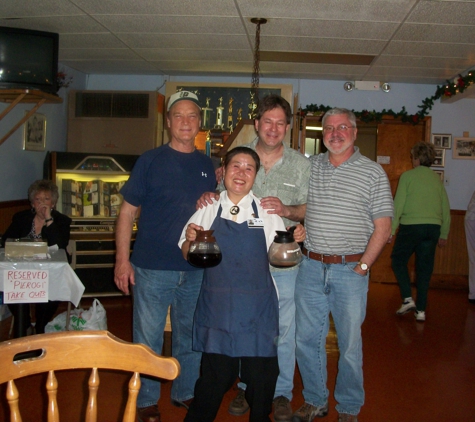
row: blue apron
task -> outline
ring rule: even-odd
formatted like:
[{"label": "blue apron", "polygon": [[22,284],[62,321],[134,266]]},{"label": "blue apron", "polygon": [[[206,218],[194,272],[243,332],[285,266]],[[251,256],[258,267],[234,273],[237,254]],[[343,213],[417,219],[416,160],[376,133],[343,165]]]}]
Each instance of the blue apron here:
[{"label": "blue apron", "polygon": [[[277,355],[276,344],[278,333],[278,298],[269,269],[266,240],[263,228],[249,228],[247,221],[240,224],[221,218],[222,207],[220,206],[211,228],[222,253],[222,261],[218,266],[205,269],[203,282],[196,310],[193,331],[193,349],[202,352],[222,354],[233,357],[272,357]],[[258,217],[257,208],[254,201],[252,205],[256,219]]]}]

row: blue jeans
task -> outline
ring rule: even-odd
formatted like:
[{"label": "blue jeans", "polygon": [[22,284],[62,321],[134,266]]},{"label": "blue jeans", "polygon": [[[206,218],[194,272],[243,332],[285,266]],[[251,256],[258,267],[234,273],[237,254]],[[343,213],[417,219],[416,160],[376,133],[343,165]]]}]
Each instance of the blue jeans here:
[{"label": "blue jeans", "polygon": [[[184,401],[193,397],[195,383],[199,376],[201,353],[192,350],[192,330],[194,313],[202,282],[203,271],[172,271],[150,270],[144,269],[134,266],[135,274],[135,286],[133,286],[133,342],[146,344],[158,354],[162,353],[164,330],[168,308],[171,304],[170,315],[173,333],[172,338],[172,354],[179,362],[181,366],[181,373],[173,383],[171,394],[172,400]],[[160,397],[160,390],[161,384],[158,379],[141,376],[142,383],[137,402],[139,408],[155,405]]]},{"label": "blue jeans", "polygon": [[[296,266],[290,270],[278,271],[270,271],[277,285],[279,298],[279,337],[277,346],[279,369],[280,372],[277,381],[274,397],[284,396],[292,401],[293,382],[295,369],[295,306],[294,295],[296,278],[300,267]],[[238,388],[246,389],[246,385],[240,382]]]},{"label": "blue jeans", "polygon": [[296,316],[296,355],[304,387],[303,394],[305,401],[315,406],[323,406],[328,400],[327,375],[326,339],[329,329],[329,313],[331,312],[337,333],[339,352],[338,372],[335,389],[336,408],[339,413],[358,414],[364,402],[362,346],[361,327],[365,317],[366,311],[368,284],[368,275],[362,276],[352,270],[358,263],[336,264],[326,264],[304,257],[297,276],[295,292]]}]

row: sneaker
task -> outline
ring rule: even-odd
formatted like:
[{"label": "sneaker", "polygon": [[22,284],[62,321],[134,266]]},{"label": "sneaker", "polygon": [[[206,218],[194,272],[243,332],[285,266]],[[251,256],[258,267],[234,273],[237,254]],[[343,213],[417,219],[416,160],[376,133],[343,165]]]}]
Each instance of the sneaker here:
[{"label": "sneaker", "polygon": [[348,414],[344,413],[340,413],[338,418],[338,422],[358,422],[357,415]]},{"label": "sneaker", "polygon": [[424,322],[426,318],[425,313],[425,311],[416,311],[415,314],[416,321],[423,322]]},{"label": "sneaker", "polygon": [[397,315],[402,315],[407,313],[411,311],[415,311],[416,310],[416,306],[412,298],[409,298],[405,299],[401,306],[396,312]]},{"label": "sneaker", "polygon": [[249,405],[245,398],[245,390],[238,388],[238,392],[236,396],[231,402],[228,407],[228,411],[231,415],[238,416],[245,414],[249,409]]},{"label": "sneaker", "polygon": [[321,406],[314,406],[308,403],[304,403],[292,416],[292,422],[312,422],[315,417],[325,417],[328,413],[328,402]]},{"label": "sneaker", "polygon": [[289,399],[284,396],[279,396],[274,399],[273,403],[274,407],[274,414],[273,414],[275,422],[291,422],[292,414],[292,410]]}]

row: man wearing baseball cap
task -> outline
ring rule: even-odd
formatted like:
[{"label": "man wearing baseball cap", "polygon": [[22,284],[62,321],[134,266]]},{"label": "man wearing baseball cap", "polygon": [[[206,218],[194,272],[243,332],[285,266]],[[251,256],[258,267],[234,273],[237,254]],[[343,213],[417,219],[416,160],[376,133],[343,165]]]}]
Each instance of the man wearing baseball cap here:
[{"label": "man wearing baseball cap", "polygon": [[[172,354],[181,364],[181,374],[173,383],[171,397],[173,405],[187,407],[193,396],[194,386],[199,374],[201,354],[192,350],[192,328],[194,312],[202,281],[203,271],[187,263],[177,245],[182,229],[195,210],[195,204],[202,193],[215,189],[216,182],[213,164],[210,158],[195,149],[194,141],[201,125],[199,99],[193,92],[181,91],[170,96],[167,109],[167,124],[171,139],[169,143],[144,153],[137,161],[129,179],[120,192],[124,199],[117,222],[116,233],[117,249],[115,271],[115,281],[119,289],[126,294],[133,290],[133,342],[147,344],[157,353],[162,354],[163,335],[168,309],[171,305],[170,314],[174,334],[172,338]],[[160,381],[142,376],[142,385],[137,401],[139,422],[160,422],[160,415],[157,403],[160,396]],[[132,227],[140,209],[139,227],[131,258],[130,251]]]},{"label": "man wearing baseball cap", "polygon": [[199,102],[197,95],[191,92],[187,91],[180,91],[170,96],[168,103],[167,111],[169,112],[172,106],[178,102],[182,100],[185,100],[190,101],[194,103],[198,106],[199,110],[201,110]]}]

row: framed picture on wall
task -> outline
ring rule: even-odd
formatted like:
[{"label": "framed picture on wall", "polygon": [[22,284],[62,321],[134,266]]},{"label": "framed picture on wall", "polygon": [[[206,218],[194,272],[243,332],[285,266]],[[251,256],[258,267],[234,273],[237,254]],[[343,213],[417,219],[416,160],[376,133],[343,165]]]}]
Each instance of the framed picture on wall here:
[{"label": "framed picture on wall", "polygon": [[432,170],[437,174],[438,174],[442,183],[444,182],[444,170]]},{"label": "framed picture on wall", "polygon": [[445,165],[445,149],[441,148],[435,148],[436,157],[432,165],[433,166],[440,167],[444,167]]},{"label": "framed picture on wall", "polygon": [[450,134],[432,134],[431,141],[432,144],[437,148],[450,149],[452,145],[452,135]]},{"label": "framed picture on wall", "polygon": [[463,137],[459,138],[454,138],[453,159],[468,159],[475,160],[475,138],[470,138]]},{"label": "framed picture on wall", "polygon": [[[38,113],[34,113],[24,124],[24,144],[23,149],[30,151],[44,151],[46,143],[46,116],[42,114]],[[25,114],[29,112],[27,111]]]}]

